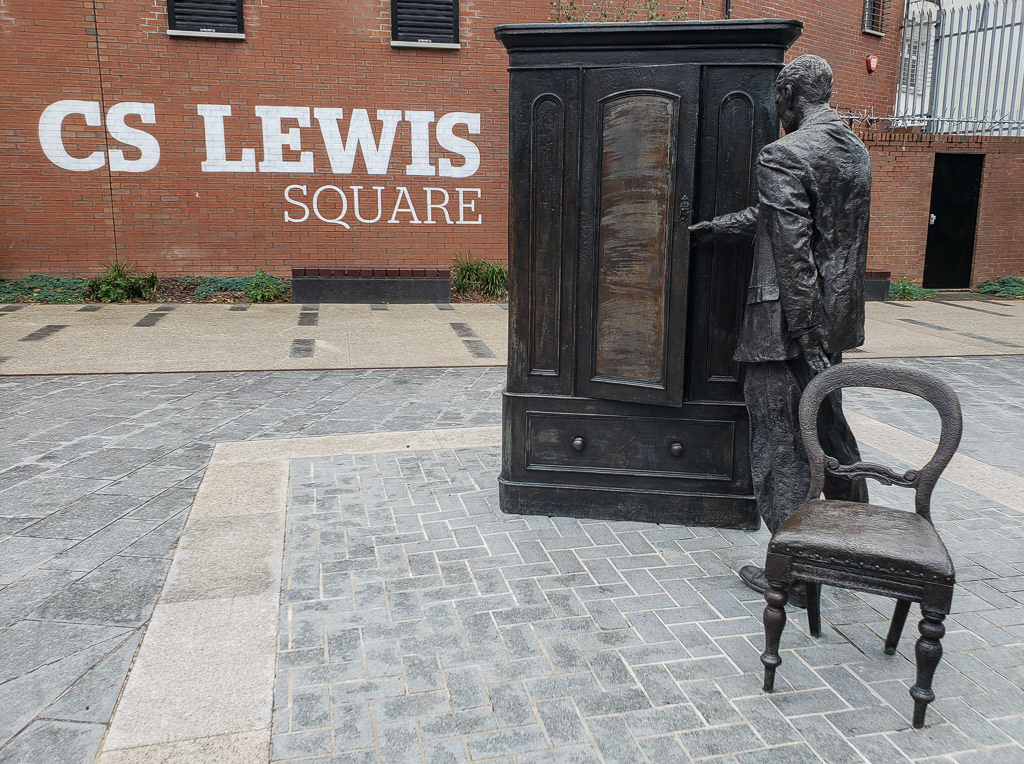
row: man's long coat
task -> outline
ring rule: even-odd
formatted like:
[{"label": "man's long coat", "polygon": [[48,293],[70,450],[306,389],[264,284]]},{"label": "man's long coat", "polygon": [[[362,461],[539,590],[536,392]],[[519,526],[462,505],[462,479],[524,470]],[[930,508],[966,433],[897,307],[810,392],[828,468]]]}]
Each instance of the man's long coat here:
[{"label": "man's long coat", "polygon": [[866,268],[871,176],[869,155],[861,140],[829,108],[808,117],[798,128],[763,148],[757,160],[758,204],[745,210],[714,219],[716,233],[755,234],[755,253],[742,326],[734,359],[745,362],[778,361],[797,357],[801,353],[796,337],[817,328],[828,352],[836,353],[864,344],[863,280]]}]

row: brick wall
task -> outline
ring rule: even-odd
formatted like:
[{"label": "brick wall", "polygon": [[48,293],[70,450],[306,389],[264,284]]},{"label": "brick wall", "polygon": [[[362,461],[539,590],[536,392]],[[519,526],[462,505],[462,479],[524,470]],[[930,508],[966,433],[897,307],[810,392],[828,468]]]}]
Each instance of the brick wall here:
[{"label": "brick wall", "polygon": [[968,153],[984,155],[971,284],[1005,275],[1024,274],[1024,237],[1019,236],[1019,222],[1024,216],[1024,139],[1004,137],[952,136],[930,136],[909,130],[889,133],[861,133],[872,159],[873,179],[869,252],[869,267],[891,271],[894,277],[907,275],[921,284],[924,268],[934,162],[936,153]]},{"label": "brick wall", "polygon": [[[87,274],[99,271],[117,256],[163,275],[251,273],[256,266],[284,276],[292,265],[447,266],[455,255],[467,253],[500,260],[506,256],[507,154],[507,57],[491,31],[496,24],[547,20],[549,0],[461,0],[461,50],[391,48],[389,0],[245,1],[245,41],[168,37],[165,0],[95,0],[74,0],[3,0],[0,4],[0,64],[6,76],[0,142],[3,219],[0,273],[10,276],[33,272]],[[159,144],[159,164],[145,172],[109,172],[110,163],[89,171],[68,171],[53,164],[42,152],[38,130],[40,115],[49,104],[69,99],[101,103],[104,110],[123,102],[152,103],[156,117],[151,125],[130,114],[126,124],[148,131]],[[301,151],[311,151],[315,172],[201,172],[206,155],[204,125],[197,104],[230,105],[232,116],[223,118],[227,160],[241,160],[243,148],[254,149],[256,163],[263,159],[263,136],[256,106],[300,107],[311,125],[300,129]],[[387,174],[370,175],[358,153],[351,174],[334,174],[314,108],[341,108],[340,137],[345,140],[353,109],[366,109],[377,140],[382,131],[376,110],[401,110]],[[479,169],[469,177],[441,177],[438,160],[447,159],[457,169],[467,160],[439,145],[435,133],[442,115],[460,112],[479,115],[479,135],[463,122],[452,126],[453,135],[473,142],[480,154]],[[107,149],[104,128],[85,124],[85,116],[70,114],[62,125],[66,152],[78,159]],[[312,197],[323,186],[339,186],[346,194],[348,228],[319,220],[312,211]],[[427,136],[431,176],[407,174],[413,159],[413,129],[406,112],[434,112]],[[356,221],[351,186],[361,186],[362,218],[375,217],[376,186],[383,186],[383,219],[370,225]],[[338,218],[343,204],[336,190],[327,187],[317,199],[323,218]],[[139,159],[142,152],[109,139],[111,149],[122,149],[128,161]],[[300,152],[284,148],[283,159],[297,161]],[[282,129],[297,128],[296,120],[283,120]],[[434,205],[427,223],[427,192]]]},{"label": "brick wall", "polygon": [[[754,18],[759,17],[796,18],[804,22],[803,34],[790,50],[786,60],[805,53],[821,55],[829,61],[834,73],[832,105],[840,110],[858,112],[867,111],[882,116],[890,110],[895,98],[899,67],[900,39],[903,14],[903,0],[888,0],[882,36],[863,32],[863,0],[735,0],[731,5],[731,18]],[[874,72],[868,72],[866,62],[867,55],[877,55],[878,62]]]},{"label": "brick wall", "polygon": [[[506,255],[507,143],[507,57],[491,31],[498,23],[547,21],[550,0],[461,0],[460,51],[390,47],[390,0],[245,1],[245,41],[167,37],[166,0],[0,0],[0,67],[6,75],[0,111],[0,275],[97,273],[116,256],[162,275],[251,273],[257,266],[285,276],[293,266],[447,267],[455,256],[467,253],[500,261]],[[861,32],[863,0],[733,0],[731,16],[801,18],[806,29],[789,57],[811,51],[828,57],[837,75],[833,104],[845,109],[887,111],[895,91],[901,0],[892,0],[883,38]],[[914,277],[922,268],[932,158],[939,144],[869,138],[876,176],[871,265]],[[1020,189],[1009,180],[1020,175],[1019,145],[1004,141],[987,158],[976,254],[976,279],[1021,270],[1020,244],[1008,222],[1022,218]],[[128,102],[153,105],[153,122],[128,113],[125,124],[148,132],[159,147],[159,163],[145,172],[111,171],[107,152],[121,150],[127,165],[145,159],[143,151],[115,140],[102,125],[89,125],[82,114],[68,114],[59,133],[70,158],[98,157],[102,166],[78,172],[60,168],[43,153],[39,134],[42,111],[61,99],[94,103],[97,113]],[[314,172],[203,172],[207,134],[200,104],[232,109],[223,119],[225,160],[238,162],[251,150],[254,165],[266,159],[259,107],[298,107],[309,128],[284,118],[280,130],[297,129],[300,149],[282,148],[281,159],[294,162],[310,151]],[[365,109],[376,141],[382,136],[376,110],[401,111],[386,174],[369,174],[359,151],[350,172],[334,172],[315,109],[342,109],[338,136],[345,141],[354,110]],[[479,152],[479,168],[466,178],[440,174],[443,159],[457,171],[467,159],[436,135],[443,114],[479,115],[479,134],[464,120],[450,127],[452,136],[471,141]],[[726,2],[692,1],[690,18],[721,18]],[[360,216],[370,221],[377,213],[375,186],[384,187],[382,219],[370,224],[356,220],[352,187],[360,187]],[[315,194],[322,217],[337,218],[343,209],[335,186],[345,193],[347,227],[317,219],[311,206]],[[435,114],[425,133],[412,125],[424,110]],[[880,57],[877,72],[868,74],[863,60],[870,52]],[[408,174],[408,167],[432,170],[433,176]],[[414,134],[426,135],[414,153]]]}]

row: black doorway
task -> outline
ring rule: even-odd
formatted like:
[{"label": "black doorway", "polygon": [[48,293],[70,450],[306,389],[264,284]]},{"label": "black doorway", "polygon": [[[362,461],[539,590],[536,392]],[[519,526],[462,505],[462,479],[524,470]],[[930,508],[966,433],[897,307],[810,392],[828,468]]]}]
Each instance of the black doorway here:
[{"label": "black doorway", "polygon": [[936,153],[935,158],[930,209],[930,220],[924,268],[923,286],[927,288],[965,288],[970,286],[978,205],[984,154],[950,154]]}]

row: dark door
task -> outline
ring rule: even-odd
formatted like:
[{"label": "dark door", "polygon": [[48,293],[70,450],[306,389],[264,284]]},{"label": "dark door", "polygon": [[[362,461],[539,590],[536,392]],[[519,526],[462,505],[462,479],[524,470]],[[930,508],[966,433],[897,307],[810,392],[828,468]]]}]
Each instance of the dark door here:
[{"label": "dark door", "polygon": [[578,394],[589,397],[676,406],[682,405],[689,242],[687,226],[690,221],[698,106],[699,68],[693,64],[655,67],[589,70],[583,77],[583,119],[592,121],[596,129],[585,131],[582,149],[581,217],[580,230],[579,361]]},{"label": "dark door", "polygon": [[926,251],[923,286],[927,288],[965,288],[970,286],[978,206],[984,154],[946,154],[938,153],[935,157],[930,210],[930,220]]}]

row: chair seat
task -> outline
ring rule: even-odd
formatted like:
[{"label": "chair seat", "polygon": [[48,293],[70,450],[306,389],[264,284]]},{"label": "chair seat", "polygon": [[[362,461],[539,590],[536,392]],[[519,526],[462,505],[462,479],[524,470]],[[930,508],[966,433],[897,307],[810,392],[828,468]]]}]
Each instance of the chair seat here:
[{"label": "chair seat", "polygon": [[944,545],[931,523],[917,513],[868,504],[825,499],[807,502],[782,524],[769,543],[768,552],[880,574],[953,585],[955,579],[954,566]]}]

